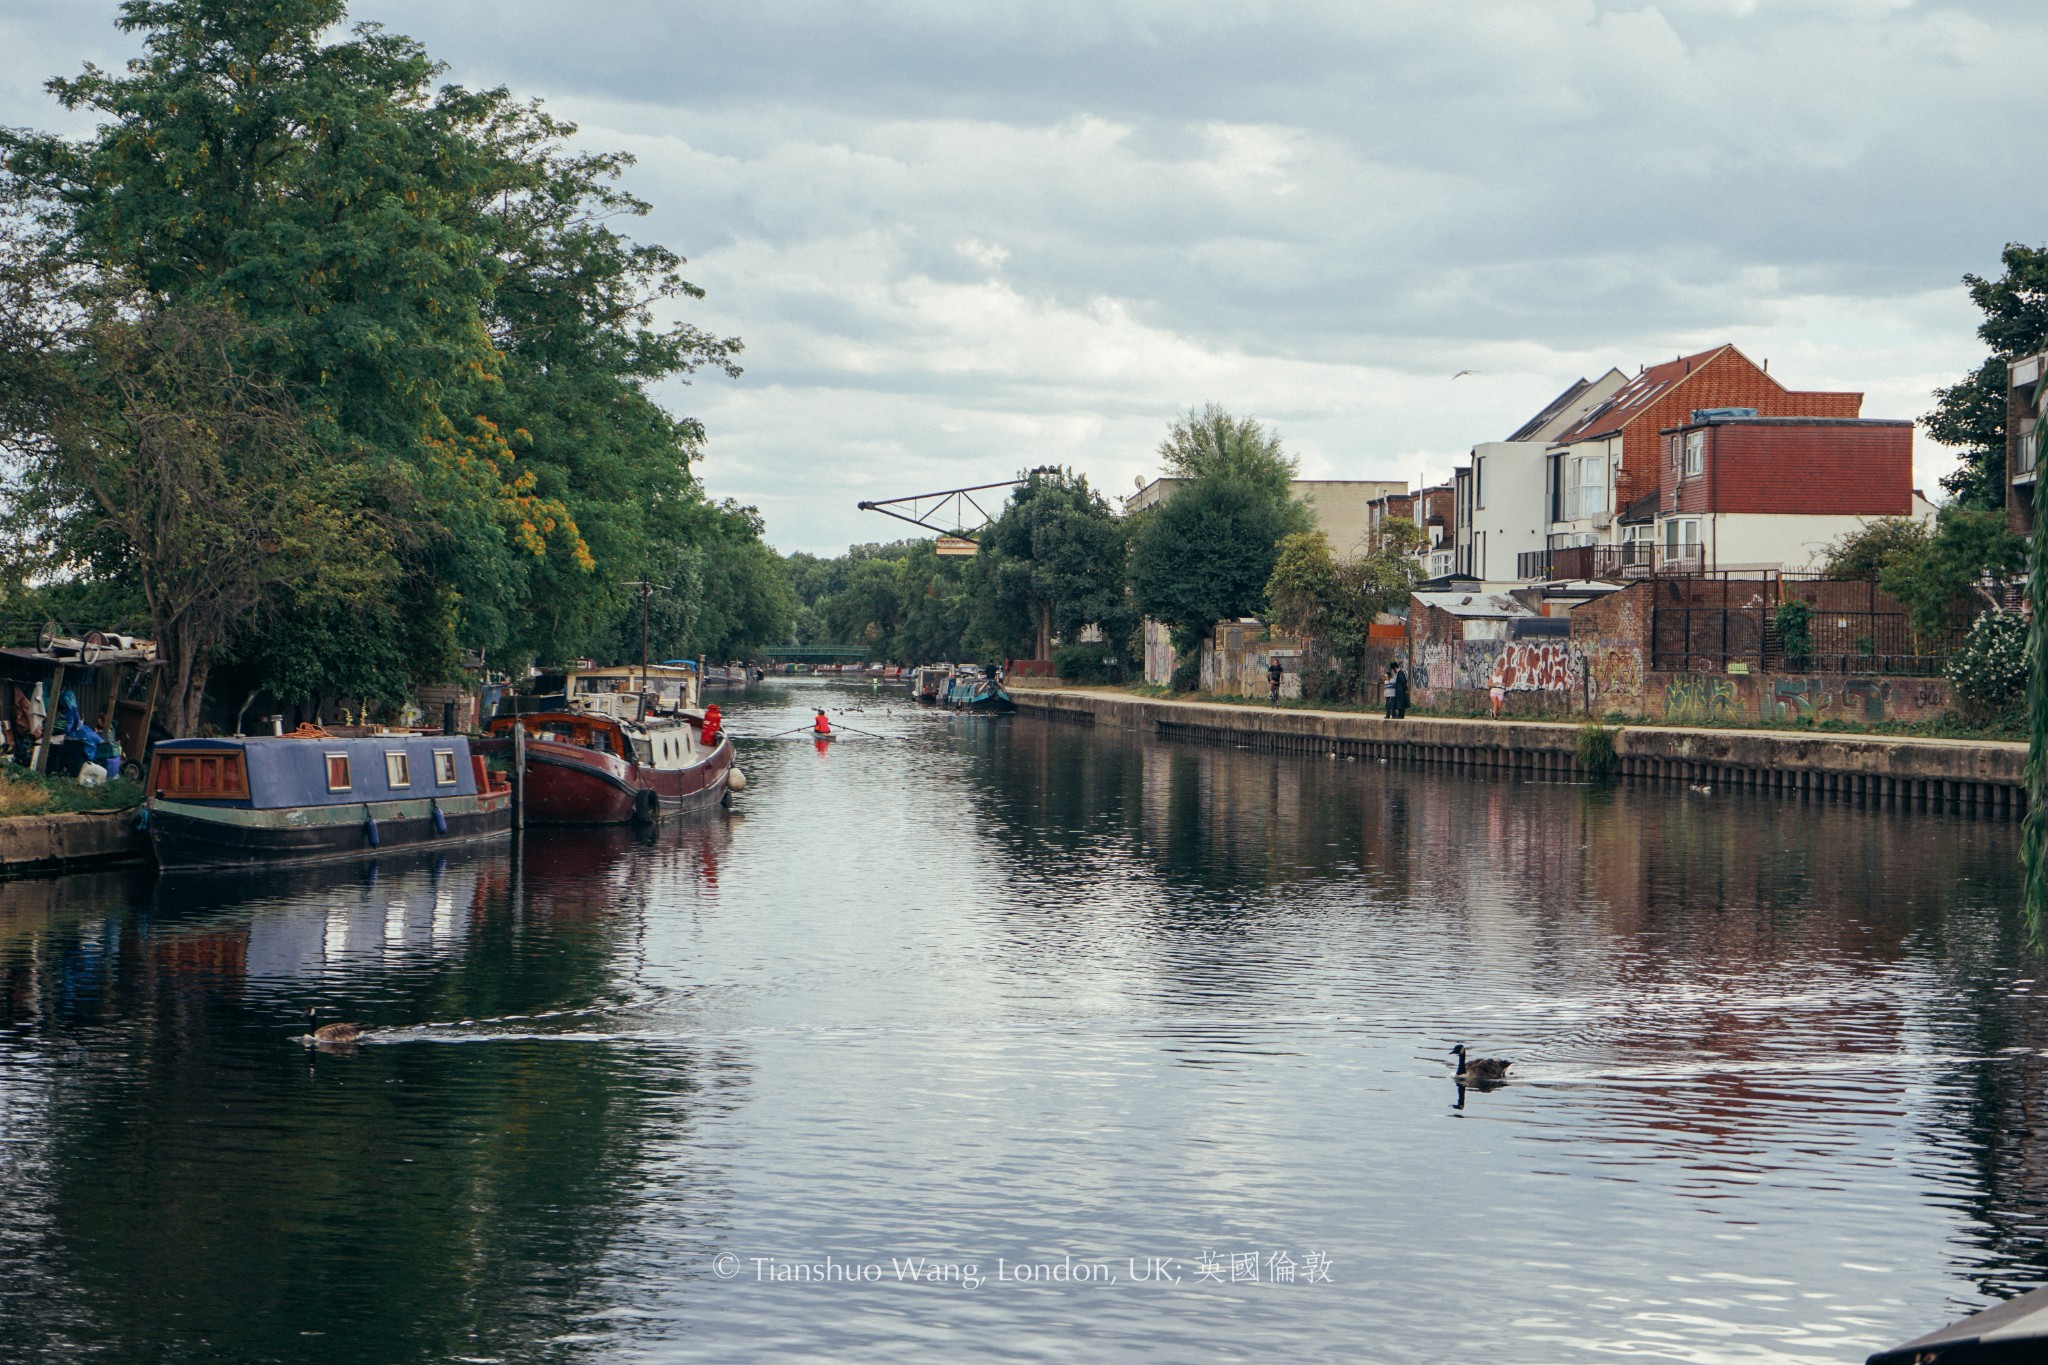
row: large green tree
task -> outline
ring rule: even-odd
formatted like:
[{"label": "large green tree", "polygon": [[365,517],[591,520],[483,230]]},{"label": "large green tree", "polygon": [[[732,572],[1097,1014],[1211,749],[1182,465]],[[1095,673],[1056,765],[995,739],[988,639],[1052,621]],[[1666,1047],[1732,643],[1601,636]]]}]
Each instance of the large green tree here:
[{"label": "large green tree", "polygon": [[1972,300],[1984,315],[1977,334],[1990,346],[1990,355],[1971,375],[1936,392],[1936,408],[1921,420],[1932,438],[1963,452],[1962,464],[1941,482],[1956,500],[1969,508],[1991,509],[2004,507],[2008,361],[2048,347],[2048,249],[2012,243],[2002,253],[2003,274],[1993,280],[1967,273],[1963,278]]},{"label": "large green tree", "polygon": [[1121,640],[1134,624],[1123,577],[1126,525],[1082,476],[1066,469],[1043,468],[1030,471],[1010,496],[999,518],[980,536],[981,551],[974,572],[978,609],[973,629],[982,645],[1007,657],[1050,658],[1053,639],[1073,642],[1088,625],[1100,626],[1106,639]]},{"label": "large green tree", "polygon": [[288,388],[327,465],[344,472],[359,514],[389,529],[392,549],[368,610],[296,584],[272,596],[266,628],[246,633],[235,654],[248,680],[290,697],[304,689],[390,695],[407,681],[445,672],[463,646],[530,655],[574,652],[618,612],[630,582],[657,568],[663,504],[702,499],[689,470],[702,432],[664,413],[646,392],[652,382],[709,364],[730,368],[738,343],[653,319],[656,305],[695,296],[672,253],[625,239],[612,224],[646,209],[612,184],[626,159],[566,151],[571,129],[505,92],[436,84],[443,72],[416,42],[369,25],[344,32],[341,0],[128,0],[118,21],[145,44],[124,75],[92,68],[50,87],[63,106],[99,119],[87,138],[0,133],[7,200],[35,226],[34,246],[71,279],[121,283],[145,307],[218,309],[252,325],[248,362]]},{"label": "large green tree", "polygon": [[1217,621],[1256,614],[1266,606],[1266,589],[1284,536],[1312,529],[1311,512],[1290,494],[1295,465],[1276,437],[1251,418],[1237,418],[1213,404],[1175,421],[1159,450],[1167,475],[1184,481],[1164,501],[1142,511],[1132,525],[1128,573],[1136,610],[1170,627],[1176,652],[1192,656]]}]

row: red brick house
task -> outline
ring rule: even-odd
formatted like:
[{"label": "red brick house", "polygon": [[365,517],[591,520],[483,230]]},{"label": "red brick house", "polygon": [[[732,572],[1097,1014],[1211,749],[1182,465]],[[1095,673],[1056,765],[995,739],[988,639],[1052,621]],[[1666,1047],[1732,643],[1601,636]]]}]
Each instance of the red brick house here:
[{"label": "red brick house", "polygon": [[[1745,408],[1765,417],[1858,418],[1863,395],[1853,392],[1789,390],[1732,345],[1725,345],[1644,369],[1603,404],[1560,435],[1550,447],[1547,496],[1548,544],[1553,550],[1575,545],[1621,544],[1624,534],[1618,514],[1660,489],[1664,433],[1688,421],[1699,410]],[[1646,538],[1642,522],[1631,517],[1625,533]]]},{"label": "red brick house", "polygon": [[1912,488],[1913,425],[1910,421],[1761,415],[1745,407],[1696,412],[1662,431],[1653,506],[1646,518],[1631,508],[1629,522],[1649,525],[1659,567],[1716,569],[1809,566],[1822,558],[1829,543],[1876,517],[1927,515],[1933,509]]}]

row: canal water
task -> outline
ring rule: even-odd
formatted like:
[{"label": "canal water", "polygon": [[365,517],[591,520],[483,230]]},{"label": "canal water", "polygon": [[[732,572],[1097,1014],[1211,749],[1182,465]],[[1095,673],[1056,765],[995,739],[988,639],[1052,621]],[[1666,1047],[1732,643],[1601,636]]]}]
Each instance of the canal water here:
[{"label": "canal water", "polygon": [[[783,682],[728,701],[732,729],[766,737],[827,706],[848,730],[830,746],[795,735],[742,742],[749,787],[731,813],[657,831],[529,832],[521,849],[230,880],[112,872],[0,886],[0,1359],[138,1361],[1547,1361],[1848,1362],[2046,1279],[2043,1027],[2017,918],[2014,826],[1733,794],[1578,786],[1148,741],[1064,724],[951,716],[865,689]],[[1460,1093],[1445,1058],[1453,1043],[1516,1060],[1514,1084]],[[298,1042],[309,1009],[375,1030],[360,1047],[314,1052]]]}]

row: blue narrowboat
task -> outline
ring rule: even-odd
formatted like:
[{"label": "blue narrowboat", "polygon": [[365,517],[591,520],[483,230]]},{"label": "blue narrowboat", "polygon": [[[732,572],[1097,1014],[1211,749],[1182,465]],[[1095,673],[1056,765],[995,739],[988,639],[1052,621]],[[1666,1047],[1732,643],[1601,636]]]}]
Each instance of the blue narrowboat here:
[{"label": "blue narrowboat", "polygon": [[148,784],[147,824],[157,861],[165,870],[239,867],[358,858],[383,849],[432,844],[455,844],[503,836],[511,829],[510,785],[487,772],[482,759],[472,755],[466,737],[402,734],[364,736],[295,735],[164,741],[153,752]]}]

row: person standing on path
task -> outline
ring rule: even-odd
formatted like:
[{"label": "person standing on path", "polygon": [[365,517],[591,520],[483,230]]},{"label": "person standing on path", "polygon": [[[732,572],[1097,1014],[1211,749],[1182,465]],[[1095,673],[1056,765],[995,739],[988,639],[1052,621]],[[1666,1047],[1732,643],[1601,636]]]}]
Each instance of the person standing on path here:
[{"label": "person standing on path", "polygon": [[1269,683],[1269,704],[1276,707],[1279,699],[1283,673],[1282,665],[1278,656],[1274,655],[1269,657],[1269,666],[1267,671]]},{"label": "person standing on path", "polygon": [[1406,673],[1399,660],[1388,662],[1386,675],[1382,684],[1382,696],[1385,708],[1385,719],[1403,719],[1409,702],[1409,687]]}]

